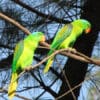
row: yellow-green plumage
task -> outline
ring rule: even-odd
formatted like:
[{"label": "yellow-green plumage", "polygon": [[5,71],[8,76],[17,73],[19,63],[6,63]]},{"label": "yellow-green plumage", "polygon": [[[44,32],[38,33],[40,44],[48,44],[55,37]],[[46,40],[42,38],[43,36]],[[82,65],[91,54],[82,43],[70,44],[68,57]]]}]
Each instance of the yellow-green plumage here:
[{"label": "yellow-green plumage", "polygon": [[18,78],[17,80],[19,74],[27,67],[28,67],[32,64],[34,53],[39,43],[39,42],[44,41],[45,41],[45,40],[44,36],[42,32],[35,32],[33,33],[28,36],[23,40],[21,41],[16,45],[13,59],[12,70],[12,75],[10,84],[8,90],[8,95],[10,100],[12,100],[15,94],[16,88],[17,88],[18,80]]},{"label": "yellow-green plumage", "polygon": [[[54,51],[55,50],[59,49],[72,47],[77,38],[83,33],[89,33],[91,27],[90,23],[86,20],[82,19],[77,19],[79,20],[76,20],[72,22],[69,24],[65,25],[59,30],[54,39],[50,47],[51,47],[51,49],[48,54],[48,56],[52,54]],[[54,56],[52,57],[48,60],[44,70],[44,73],[47,73],[50,68],[51,64],[52,65],[54,58]],[[70,26],[70,27],[67,26],[71,25]],[[65,35],[66,34],[68,35]]]}]

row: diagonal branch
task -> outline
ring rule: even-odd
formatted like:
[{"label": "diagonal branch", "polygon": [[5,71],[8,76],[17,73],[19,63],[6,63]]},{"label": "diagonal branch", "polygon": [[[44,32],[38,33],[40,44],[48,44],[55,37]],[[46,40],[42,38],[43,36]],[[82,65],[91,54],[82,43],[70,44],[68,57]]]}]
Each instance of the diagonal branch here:
[{"label": "diagonal branch", "polygon": [[55,100],[59,100],[66,95],[67,95],[72,91],[73,91],[79,87],[83,84],[83,82],[90,80],[91,78],[92,77],[96,76],[98,73],[93,73],[95,74],[91,75],[91,77],[86,77],[84,81],[81,82],[77,85],[72,88],[70,89],[72,90],[69,90],[64,93],[56,98],[55,99]]},{"label": "diagonal branch", "polygon": [[[60,54],[58,53],[63,54],[64,54],[64,55],[78,60],[83,61],[87,63],[95,64],[99,66],[100,66],[100,60],[96,60],[88,57],[83,54],[82,53],[82,57],[76,54],[79,52],[75,51],[77,52],[75,53],[69,49],[67,48],[68,49],[63,49],[57,50],[49,56],[46,57],[41,61],[33,66],[29,66],[30,68],[29,67],[28,71],[30,71],[37,68],[51,57],[57,55],[55,54]],[[22,75],[27,71],[27,69],[23,70],[19,75],[18,78]],[[86,56],[88,59],[85,59]],[[46,48],[46,47],[45,46],[45,48]],[[80,54],[81,56],[81,53]],[[84,58],[84,56],[85,56],[85,57]]]},{"label": "diagonal branch", "polygon": [[11,23],[16,26],[20,29],[27,34],[30,34],[30,32],[20,24],[16,21],[11,18],[0,12],[0,17],[5,20]]},{"label": "diagonal branch", "polygon": [[31,7],[28,5],[24,3],[20,0],[11,0],[14,2],[18,4],[24,8],[28,9],[28,10],[37,14],[37,15],[48,19],[59,23],[64,23],[64,24],[69,22],[69,21],[61,19],[62,18],[58,18],[52,15],[46,14],[41,12],[36,9]]}]

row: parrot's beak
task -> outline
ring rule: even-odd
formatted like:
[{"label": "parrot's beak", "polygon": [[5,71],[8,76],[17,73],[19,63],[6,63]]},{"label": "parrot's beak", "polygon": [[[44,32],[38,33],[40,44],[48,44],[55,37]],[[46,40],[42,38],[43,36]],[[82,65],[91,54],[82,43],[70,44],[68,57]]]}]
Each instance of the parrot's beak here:
[{"label": "parrot's beak", "polygon": [[42,40],[41,38],[40,42],[45,42],[46,39],[45,36],[42,36]]},{"label": "parrot's beak", "polygon": [[90,33],[91,29],[92,28],[89,28],[85,30],[85,32],[86,34]]},{"label": "parrot's beak", "polygon": [[41,44],[47,47],[50,47],[50,45],[44,41],[46,41],[46,37],[44,36],[43,36],[40,42],[40,44]]}]

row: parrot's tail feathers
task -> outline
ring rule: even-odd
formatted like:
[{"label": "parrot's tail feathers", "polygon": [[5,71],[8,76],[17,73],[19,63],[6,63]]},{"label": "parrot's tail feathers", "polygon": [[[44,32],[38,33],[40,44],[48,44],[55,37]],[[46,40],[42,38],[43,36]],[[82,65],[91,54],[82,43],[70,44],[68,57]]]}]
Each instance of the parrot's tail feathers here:
[{"label": "parrot's tail feathers", "polygon": [[18,75],[17,73],[12,73],[11,83],[10,84],[8,90],[8,96],[10,100],[12,100],[15,94],[15,93],[18,83],[17,79]]},{"label": "parrot's tail feathers", "polygon": [[48,72],[53,62],[54,58],[55,57],[53,57],[49,59],[46,65],[44,70],[43,71],[44,74]]}]

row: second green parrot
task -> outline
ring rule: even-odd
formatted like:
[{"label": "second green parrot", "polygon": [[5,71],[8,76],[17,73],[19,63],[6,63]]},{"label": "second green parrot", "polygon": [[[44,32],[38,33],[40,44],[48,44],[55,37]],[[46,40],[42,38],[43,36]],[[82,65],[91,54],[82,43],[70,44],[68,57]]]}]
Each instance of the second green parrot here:
[{"label": "second green parrot", "polygon": [[39,43],[39,42],[43,42],[45,41],[45,37],[43,33],[41,32],[35,32],[33,33],[28,36],[23,40],[22,40],[17,44],[15,48],[13,60],[12,67],[12,73],[11,80],[8,90],[8,95],[10,100],[12,100],[15,94],[16,89],[18,84],[18,79],[17,79],[19,74],[28,67],[32,64],[33,60],[34,53]]},{"label": "second green parrot", "polygon": [[[55,37],[50,47],[51,48],[48,54],[48,56],[52,54],[54,51],[55,50],[65,48],[71,48],[75,42],[78,37],[83,33],[87,33],[86,34],[90,32],[91,26],[90,22],[84,19],[79,19],[77,20],[76,20],[72,22],[69,24],[64,25],[58,32]],[[47,73],[50,68],[51,64],[52,65],[54,59],[54,55],[52,58],[51,56],[48,60],[46,65],[44,69],[44,73]]]}]

